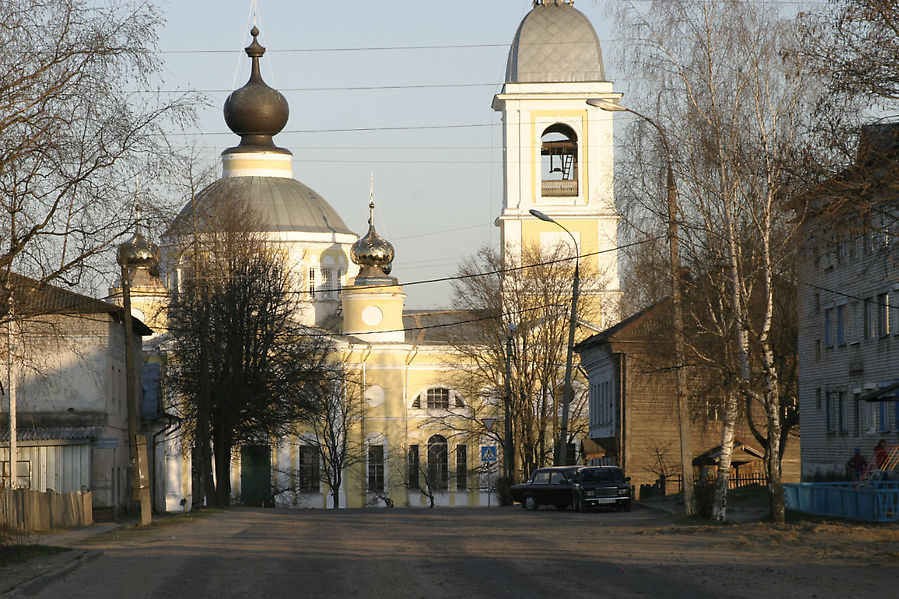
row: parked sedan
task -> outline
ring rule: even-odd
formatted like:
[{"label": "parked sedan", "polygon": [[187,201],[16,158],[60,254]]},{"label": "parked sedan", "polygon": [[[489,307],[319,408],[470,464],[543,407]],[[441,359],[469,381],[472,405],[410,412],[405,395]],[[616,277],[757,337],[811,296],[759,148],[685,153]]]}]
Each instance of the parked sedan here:
[{"label": "parked sedan", "polygon": [[621,510],[630,511],[631,505],[632,487],[629,483],[631,477],[625,477],[620,468],[611,466],[600,466],[598,467],[583,467],[576,472],[572,484],[573,501],[576,510],[585,511],[591,508],[601,506],[609,506]]},{"label": "parked sedan", "polygon": [[565,510],[573,502],[573,482],[575,475],[581,467],[577,466],[568,466],[566,467],[554,467],[540,468],[534,471],[526,483],[513,485],[510,490],[512,500],[521,503],[524,508],[530,510],[535,510],[541,505],[553,505],[559,510]]}]

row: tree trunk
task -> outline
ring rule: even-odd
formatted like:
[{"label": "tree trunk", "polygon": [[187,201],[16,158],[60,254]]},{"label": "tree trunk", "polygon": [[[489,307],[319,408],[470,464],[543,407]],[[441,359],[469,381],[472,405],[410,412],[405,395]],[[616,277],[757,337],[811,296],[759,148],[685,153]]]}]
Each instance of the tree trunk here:
[{"label": "tree trunk", "polygon": [[230,505],[231,495],[231,484],[230,480],[232,444],[223,440],[217,439],[214,446],[215,460],[216,485],[215,488],[218,507],[226,507]]},{"label": "tree trunk", "polygon": [[724,421],[722,427],[721,455],[719,460],[712,512],[712,518],[717,521],[726,521],[726,514],[727,496],[730,470],[732,458],[735,422],[737,417],[737,398],[731,393],[727,393],[725,401]]}]

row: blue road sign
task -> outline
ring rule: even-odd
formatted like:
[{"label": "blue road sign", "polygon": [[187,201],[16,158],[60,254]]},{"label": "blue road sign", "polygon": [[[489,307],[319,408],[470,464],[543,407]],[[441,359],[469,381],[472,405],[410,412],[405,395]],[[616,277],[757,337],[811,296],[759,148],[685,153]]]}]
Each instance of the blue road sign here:
[{"label": "blue road sign", "polygon": [[484,462],[493,462],[497,461],[497,446],[481,446],[481,460]]}]

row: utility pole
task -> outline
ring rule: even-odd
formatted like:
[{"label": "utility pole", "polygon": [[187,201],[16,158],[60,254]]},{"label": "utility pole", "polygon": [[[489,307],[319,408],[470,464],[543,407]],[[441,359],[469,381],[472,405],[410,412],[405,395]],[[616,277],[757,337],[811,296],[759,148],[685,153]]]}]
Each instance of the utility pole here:
[{"label": "utility pole", "polygon": [[121,274],[125,336],[126,387],[128,414],[128,429],[132,474],[132,499],[140,502],[141,525],[146,526],[152,522],[152,507],[150,493],[146,436],[138,433],[140,413],[138,380],[135,362],[133,338],[133,323],[130,292],[133,268],[149,269],[157,265],[159,260],[159,252],[157,247],[149,242],[140,232],[138,224],[138,230],[130,240],[118,246],[117,261],[121,268]]},{"label": "utility pole", "polygon": [[11,290],[9,302],[9,311],[7,325],[7,387],[9,410],[9,432],[10,436],[9,449],[9,458],[10,488],[16,488],[17,478],[17,407],[15,374],[13,372],[13,323],[15,316],[15,308],[14,291]]}]

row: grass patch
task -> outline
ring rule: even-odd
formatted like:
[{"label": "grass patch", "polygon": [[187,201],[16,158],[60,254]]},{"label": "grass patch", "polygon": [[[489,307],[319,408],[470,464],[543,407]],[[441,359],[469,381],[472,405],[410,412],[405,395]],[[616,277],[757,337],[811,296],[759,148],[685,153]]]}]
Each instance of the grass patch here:
[{"label": "grass patch", "polygon": [[0,567],[24,562],[31,559],[53,555],[71,550],[70,548],[62,547],[29,544],[25,545],[17,545],[13,544],[0,546]]}]

